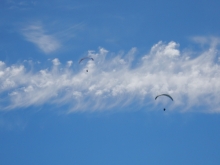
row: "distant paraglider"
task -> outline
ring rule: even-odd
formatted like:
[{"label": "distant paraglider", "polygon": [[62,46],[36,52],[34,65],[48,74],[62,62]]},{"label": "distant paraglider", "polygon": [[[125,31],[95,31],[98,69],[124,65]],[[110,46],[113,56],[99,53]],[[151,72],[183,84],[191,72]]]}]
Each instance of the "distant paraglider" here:
[{"label": "distant paraglider", "polygon": [[[79,65],[83,60],[87,60],[86,59],[94,61],[95,60],[91,57],[83,57],[85,58],[81,58],[79,62]],[[86,72],[88,72],[88,69],[86,69]]]},{"label": "distant paraglider", "polygon": [[[155,97],[155,101],[158,97],[163,96],[169,97],[173,102],[173,99],[170,95],[166,94],[162,94]],[[163,110],[165,111],[167,109],[164,108]]]}]

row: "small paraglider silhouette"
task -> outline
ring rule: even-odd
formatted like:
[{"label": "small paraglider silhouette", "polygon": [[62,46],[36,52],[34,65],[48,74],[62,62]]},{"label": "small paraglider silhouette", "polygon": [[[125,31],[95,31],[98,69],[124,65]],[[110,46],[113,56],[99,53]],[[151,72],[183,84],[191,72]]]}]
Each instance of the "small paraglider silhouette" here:
[{"label": "small paraglider silhouette", "polygon": [[[165,96],[169,97],[173,102],[173,99],[170,95],[166,94],[162,94],[157,96],[156,95],[155,100],[159,97],[161,96]],[[164,108],[163,110],[165,111],[167,109]]]},{"label": "small paraglider silhouette", "polygon": [[[79,62],[79,65],[84,59],[85,61],[85,59],[94,61],[95,60],[91,57],[83,57],[85,58],[81,58]],[[88,72],[88,69],[85,71]]]}]

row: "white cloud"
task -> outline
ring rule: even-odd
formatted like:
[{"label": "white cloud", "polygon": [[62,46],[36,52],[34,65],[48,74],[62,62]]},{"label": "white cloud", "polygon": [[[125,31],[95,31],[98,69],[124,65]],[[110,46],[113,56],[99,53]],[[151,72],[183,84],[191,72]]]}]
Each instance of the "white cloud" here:
[{"label": "white cloud", "polygon": [[73,61],[69,60],[71,61],[67,61],[67,66],[70,67],[73,63]]},{"label": "white cloud", "polygon": [[53,64],[53,65],[57,66],[61,64],[60,63],[59,59],[56,58],[52,60]]},{"label": "white cloud", "polygon": [[[62,65],[58,59],[54,59],[51,69],[43,69],[35,73],[29,72],[21,65],[6,66],[3,62],[0,62],[0,76],[1,86],[0,91],[3,95],[5,92],[10,93],[2,100],[3,104],[2,109],[8,110],[35,105],[52,104],[61,106],[66,104],[70,106],[69,112],[80,111],[85,110],[90,111],[111,109],[115,107],[122,107],[131,105],[134,103],[140,108],[147,105],[153,109],[160,105],[157,103],[166,104],[170,106],[170,110],[177,111],[188,111],[215,112],[220,113],[220,66],[216,57],[218,50],[211,44],[207,50],[201,51],[194,58],[195,51],[192,53],[178,50],[179,45],[173,41],[168,43],[159,42],[153,46],[149,53],[141,57],[138,63],[135,67],[131,65],[136,54],[136,48],[133,48],[122,58],[121,54],[111,59],[106,60],[106,56],[110,53],[102,47],[98,52],[90,51],[87,54],[95,59],[88,61],[85,67],[90,71],[86,72],[84,68],[78,72],[71,70],[72,61],[68,61],[66,65]],[[160,102],[161,99],[154,101],[155,96],[162,93],[169,93],[174,99],[171,105],[166,102]],[[79,65],[77,62],[75,65]]]},{"label": "white cloud", "polygon": [[61,45],[57,39],[52,35],[46,34],[42,26],[38,24],[32,24],[34,25],[30,25],[22,30],[22,32],[26,39],[27,40],[33,43],[41,50],[45,53],[50,53],[55,51],[61,47]]},{"label": "white cloud", "polygon": [[219,38],[217,38],[213,36],[206,37],[202,36],[194,36],[196,37],[192,37],[191,39],[196,42],[201,44],[202,45],[210,45],[210,47],[216,47],[220,42]]}]

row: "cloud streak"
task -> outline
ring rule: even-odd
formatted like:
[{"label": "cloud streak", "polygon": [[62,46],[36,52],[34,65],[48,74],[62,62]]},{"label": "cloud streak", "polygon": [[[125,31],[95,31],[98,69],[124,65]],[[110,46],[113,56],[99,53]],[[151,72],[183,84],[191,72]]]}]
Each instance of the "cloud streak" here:
[{"label": "cloud streak", "polygon": [[55,51],[61,47],[61,45],[59,41],[52,35],[46,34],[42,26],[37,24],[32,24],[34,25],[30,25],[22,30],[22,33],[27,41],[29,41],[33,43],[42,51],[47,54]]},{"label": "cloud streak", "polygon": [[[210,44],[208,49],[195,53],[195,51],[180,51],[178,43],[172,41],[168,43],[159,42],[153,46],[149,52],[139,58],[137,63],[133,63],[137,53],[137,49],[133,48],[126,54],[115,55],[112,59],[107,56],[112,53],[101,47],[97,52],[93,51],[88,51],[88,55],[95,59],[81,65],[77,64],[78,70],[73,70],[72,61],[68,61],[63,65],[57,58],[51,61],[51,67],[37,71],[28,71],[24,65],[18,65],[6,66],[5,62],[0,62],[0,80],[2,85],[0,89],[1,95],[1,109],[8,110],[49,104],[55,107],[69,105],[66,112],[85,111],[102,111],[131,106],[135,104],[138,109],[147,106],[149,110],[153,110],[161,104],[169,107],[173,111],[185,112],[194,111],[210,113],[220,113],[220,107],[219,97],[220,89],[220,66],[218,60],[218,49],[216,44]],[[174,98],[174,102],[171,103],[165,99],[160,99],[154,100],[155,96],[162,93],[168,93]],[[87,68],[90,72],[85,72]]]}]

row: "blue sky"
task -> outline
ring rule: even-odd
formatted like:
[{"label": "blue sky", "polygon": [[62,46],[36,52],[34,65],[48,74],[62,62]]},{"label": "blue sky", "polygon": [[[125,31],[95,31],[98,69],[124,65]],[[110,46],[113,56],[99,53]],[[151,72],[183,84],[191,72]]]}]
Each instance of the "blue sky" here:
[{"label": "blue sky", "polygon": [[[219,164],[220,136],[219,126],[220,122],[220,77],[220,31],[220,4],[217,0],[209,1],[175,1],[171,0],[167,2],[161,0],[147,1],[93,1],[84,0],[78,1],[62,0],[48,1],[2,0],[0,4],[0,137],[0,161],[2,165],[57,164],[66,164],[93,165],[102,164],[117,165],[126,164],[130,165],[155,164],[200,164]],[[155,97],[163,92],[171,95],[174,101],[162,96],[155,101]],[[79,64],[79,60],[87,55],[95,60],[85,60]]]}]

